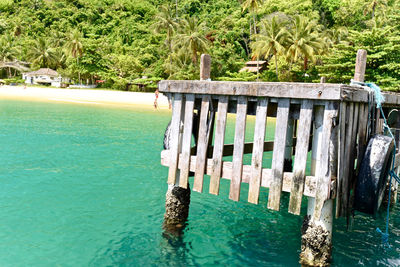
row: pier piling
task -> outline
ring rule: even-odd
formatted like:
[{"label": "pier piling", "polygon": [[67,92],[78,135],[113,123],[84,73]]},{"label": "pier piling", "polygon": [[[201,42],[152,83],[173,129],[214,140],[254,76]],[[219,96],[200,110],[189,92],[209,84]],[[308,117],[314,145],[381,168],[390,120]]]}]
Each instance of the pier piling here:
[{"label": "pier piling", "polygon": [[[168,178],[168,189],[166,195],[166,199],[164,219],[164,228],[169,234],[180,235],[184,227],[189,214],[190,198],[191,193],[188,177],[192,174],[189,168],[192,150],[191,148],[192,134],[196,142],[197,151],[197,155],[206,158],[210,140],[212,140],[212,133],[214,117],[215,113],[213,111],[209,112],[212,107],[212,103],[211,98],[207,97],[203,98],[202,105],[207,105],[207,110],[203,107],[200,116],[200,122],[197,118],[197,114],[194,113],[195,105],[195,98],[194,94],[175,94],[172,107],[173,113],[171,124],[171,130],[170,143],[166,149],[171,149],[172,155]],[[200,72],[200,80],[209,80],[211,69],[211,57],[206,54],[201,55]],[[194,186],[195,191],[202,191],[202,183],[196,183],[200,178],[202,182],[205,167],[202,161],[197,161],[201,164],[195,169],[198,171]],[[178,164],[187,167],[185,168],[179,168]]]}]

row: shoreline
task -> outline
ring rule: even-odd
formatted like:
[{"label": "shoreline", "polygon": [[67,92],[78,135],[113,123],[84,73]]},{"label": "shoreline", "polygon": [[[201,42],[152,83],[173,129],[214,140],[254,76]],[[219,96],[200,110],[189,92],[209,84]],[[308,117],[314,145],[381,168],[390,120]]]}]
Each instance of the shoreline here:
[{"label": "shoreline", "polygon": [[[4,85],[0,87],[0,99],[31,100],[42,101],[59,102],[81,104],[89,104],[96,105],[103,104],[114,105],[135,106],[137,105],[146,106],[154,109],[155,93],[130,92],[107,90],[85,89],[74,89],[52,88],[31,87],[27,86],[25,90],[23,86],[10,86]],[[158,109],[169,109],[168,98],[160,93],[158,99]]]}]

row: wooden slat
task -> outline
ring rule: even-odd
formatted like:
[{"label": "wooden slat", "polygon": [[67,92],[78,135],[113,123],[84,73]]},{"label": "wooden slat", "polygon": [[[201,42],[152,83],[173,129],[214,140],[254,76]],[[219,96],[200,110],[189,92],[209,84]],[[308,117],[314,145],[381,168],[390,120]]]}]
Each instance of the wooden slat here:
[{"label": "wooden slat", "polygon": [[367,144],[367,134],[368,114],[368,105],[366,104],[361,104],[359,109],[358,138],[358,142],[357,163],[357,173],[359,169],[364,155]]},{"label": "wooden slat", "polygon": [[206,163],[206,156],[208,144],[208,136],[207,132],[208,130],[207,119],[209,110],[210,100],[209,96],[204,96],[202,100],[200,116],[200,120],[198,140],[197,147],[197,156],[195,173],[193,190],[198,192],[202,192],[203,186],[203,181]]},{"label": "wooden slat", "polygon": [[[309,197],[315,197],[316,193],[316,176],[306,176],[305,181],[304,191],[303,195]],[[261,187],[269,188],[272,182],[272,170],[264,168],[262,170],[262,178]],[[222,161],[222,171],[221,178],[231,180],[233,168],[232,166],[232,162]],[[293,177],[293,173],[285,172],[283,174],[283,182],[282,191],[287,192],[291,192],[291,186]],[[251,165],[243,165],[242,183],[249,183],[251,179],[251,172],[252,168]],[[161,153],[161,165],[169,167],[169,160],[170,150],[163,150]],[[190,171],[194,172],[196,164],[196,156],[191,156],[190,167]],[[207,159],[207,163],[206,174],[211,176],[212,159]]]},{"label": "wooden slat", "polygon": [[376,108],[375,111],[375,134],[381,134],[382,132],[382,126],[380,118],[381,114],[380,110]]},{"label": "wooden slat", "polygon": [[222,170],[222,161],[224,145],[224,141],[226,125],[227,114],[228,100],[228,96],[220,96],[218,104],[218,112],[215,131],[215,135],[213,153],[212,163],[211,168],[212,168],[210,180],[210,187],[209,192],[212,194],[219,195],[219,189],[220,181]]},{"label": "wooden slat", "polygon": [[258,100],[256,115],[255,129],[254,134],[254,143],[252,155],[252,174],[249,186],[248,201],[251,203],[258,204],[260,187],[261,185],[262,166],[264,147],[264,143],[266,127],[267,112],[268,100],[265,98],[263,98]]},{"label": "wooden slat", "polygon": [[321,216],[322,209],[325,201],[330,197],[330,186],[331,182],[330,169],[330,155],[329,150],[331,139],[333,120],[335,120],[338,111],[334,103],[330,102],[325,105],[323,128],[322,133],[321,148],[318,155],[318,165],[316,166],[317,188],[317,192],[315,200],[315,206],[313,216],[314,220],[319,221]]},{"label": "wooden slat", "polygon": [[347,214],[349,202],[350,186],[351,164],[350,165],[351,155],[352,129],[353,125],[354,113],[354,103],[350,103],[347,107],[346,115],[346,131],[344,151],[343,168],[343,174],[341,186],[341,194],[339,197],[341,198],[340,209],[340,216],[346,216]]},{"label": "wooden slat", "polygon": [[182,94],[175,94],[173,102],[173,111],[171,125],[171,137],[170,142],[171,158],[169,168],[168,180],[168,184],[174,184],[176,183],[178,163],[178,156],[180,147],[181,135],[181,122],[182,110],[184,103],[183,99]]},{"label": "wooden slat", "polygon": [[[232,144],[225,144],[224,147],[223,154],[224,158],[226,156],[232,156],[233,154],[233,149],[234,145]],[[264,144],[264,152],[273,151],[274,143],[273,141],[265,141]],[[249,143],[245,143],[244,148],[244,154],[247,154],[252,153],[253,149],[253,145],[252,141],[251,143],[247,142]],[[294,148],[296,146],[297,138],[293,138],[293,144]],[[311,149],[311,145],[310,143],[308,150],[309,152]],[[310,141],[312,138],[312,136],[310,136]],[[269,109],[269,104],[268,107]]]},{"label": "wooden slat", "polygon": [[295,158],[293,170],[293,177],[289,205],[289,212],[295,214],[300,214],[301,204],[303,192],[304,191],[305,173],[307,161],[309,143],[312,117],[313,107],[312,101],[308,100],[303,100],[300,113],[299,127],[297,135],[298,144],[296,146]]},{"label": "wooden slat", "polygon": [[340,103],[339,131],[338,154],[339,154],[338,161],[338,168],[337,185],[336,208],[335,217],[337,218],[341,216],[342,195],[343,179],[345,172],[345,153],[346,127],[346,116],[347,106],[348,104],[344,102]]},{"label": "wooden slat", "polygon": [[179,186],[183,188],[187,188],[188,183],[189,169],[191,150],[192,129],[193,123],[194,98],[194,94],[185,94],[185,99],[186,97],[185,106],[184,125],[182,141],[182,155],[180,159],[182,162],[182,168],[180,169],[180,173]]},{"label": "wooden slat", "polygon": [[287,132],[287,128],[289,113],[290,103],[290,99],[281,99],[278,103],[278,109],[277,114],[275,136],[274,141],[275,147],[274,145],[272,164],[272,174],[273,178],[271,186],[269,192],[268,205],[268,209],[279,210],[282,187],[283,172],[284,164],[285,144]]},{"label": "wooden slat", "polygon": [[242,176],[244,143],[245,137],[246,120],[247,108],[247,98],[243,96],[238,98],[237,107],[237,115],[236,119],[235,132],[234,147],[232,165],[233,163],[232,181],[231,179],[229,198],[238,202],[240,198],[240,191]]}]

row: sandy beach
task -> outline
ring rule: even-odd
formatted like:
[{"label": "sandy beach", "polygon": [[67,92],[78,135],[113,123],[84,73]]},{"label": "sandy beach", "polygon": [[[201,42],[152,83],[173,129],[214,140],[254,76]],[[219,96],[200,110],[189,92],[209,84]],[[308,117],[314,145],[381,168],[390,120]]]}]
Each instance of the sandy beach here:
[{"label": "sandy beach", "polygon": [[[0,87],[0,99],[13,99],[45,101],[54,101],[87,104],[99,104],[122,105],[126,106],[133,105],[139,105],[151,107],[154,107],[155,95],[154,93],[130,92],[106,90],[98,90],[92,89],[88,90],[82,89],[68,89],[50,88],[26,87],[26,89],[22,86],[7,86],[5,85]],[[158,102],[158,107],[161,109],[168,109],[168,98],[159,93]]]}]

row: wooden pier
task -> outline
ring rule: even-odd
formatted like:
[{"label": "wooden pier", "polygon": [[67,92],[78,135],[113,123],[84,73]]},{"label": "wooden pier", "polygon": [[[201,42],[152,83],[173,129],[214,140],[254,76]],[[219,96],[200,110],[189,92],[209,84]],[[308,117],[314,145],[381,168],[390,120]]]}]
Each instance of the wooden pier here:
[{"label": "wooden pier", "polygon": [[[377,110],[371,105],[374,95],[360,87],[338,84],[242,82],[204,81],[160,81],[158,90],[167,95],[172,101],[171,139],[169,149],[161,152],[161,164],[169,168],[168,183],[187,189],[190,172],[194,173],[193,191],[203,192],[204,174],[209,175],[209,193],[218,195],[221,178],[230,180],[229,199],[237,201],[241,198],[241,183],[249,183],[247,201],[255,204],[266,201],[269,209],[280,210],[282,192],[289,192],[290,200],[287,208],[290,213],[299,215],[303,196],[310,197],[309,214],[314,222],[323,221],[327,202],[331,213],[333,198],[336,203],[336,217],[348,216],[352,208],[351,193],[354,188],[355,179],[370,136],[382,130],[382,123]],[[234,144],[225,144],[225,133],[228,112],[236,114]],[[255,115],[254,142],[245,143],[246,119],[247,115]],[[400,105],[399,94],[385,93],[385,113]],[[265,141],[267,117],[276,117],[274,141]],[[355,80],[364,81],[365,62],[361,53],[356,69]],[[262,163],[265,151],[272,151],[272,168],[265,168]],[[260,199],[260,187],[269,188],[268,199]],[[251,165],[243,165],[243,154],[252,154]],[[193,129],[198,129],[195,147],[191,146]],[[232,161],[223,160],[224,156],[232,156]],[[306,175],[306,168],[311,168],[311,175]],[[400,160],[396,160],[396,167],[400,164]],[[310,153],[312,160],[307,162]],[[194,120],[194,115],[200,119]]]}]

